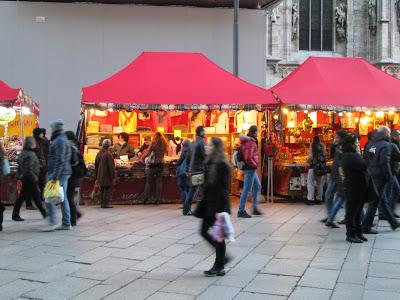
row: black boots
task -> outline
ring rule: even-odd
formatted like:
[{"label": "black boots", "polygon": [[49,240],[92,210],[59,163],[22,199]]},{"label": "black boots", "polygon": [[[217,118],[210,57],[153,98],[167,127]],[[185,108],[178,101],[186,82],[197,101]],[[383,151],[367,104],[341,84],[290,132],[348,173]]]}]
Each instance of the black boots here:
[{"label": "black boots", "polygon": [[2,225],[4,217],[4,214],[5,208],[1,203],[0,206],[0,231],[4,230],[3,229]]}]

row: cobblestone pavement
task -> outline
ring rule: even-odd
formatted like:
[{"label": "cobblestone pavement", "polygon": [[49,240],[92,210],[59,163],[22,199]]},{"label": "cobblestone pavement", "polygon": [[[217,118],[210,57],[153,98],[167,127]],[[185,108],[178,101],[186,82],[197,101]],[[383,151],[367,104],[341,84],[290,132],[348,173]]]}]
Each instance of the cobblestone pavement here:
[{"label": "cobblestone pavement", "polygon": [[72,231],[44,233],[39,231],[43,223],[37,211],[24,211],[20,214],[28,220],[20,223],[10,221],[10,208],[7,209],[4,230],[0,235],[0,299],[111,299],[241,299],[319,299],[386,299],[400,299],[400,232],[391,232],[388,227],[379,227],[382,233],[376,236],[368,236],[369,242],[359,245],[350,245],[344,241],[344,228],[330,230],[318,221],[324,214],[324,207],[298,204],[261,204],[265,216],[248,219],[235,220],[237,241],[228,245],[228,252],[235,257],[227,268],[226,277],[206,278],[201,273],[212,265],[214,255],[198,235],[199,220],[192,217],[182,217],[177,205],[147,206],[122,206],[107,210],[95,208],[84,208],[85,214],[78,227]]}]

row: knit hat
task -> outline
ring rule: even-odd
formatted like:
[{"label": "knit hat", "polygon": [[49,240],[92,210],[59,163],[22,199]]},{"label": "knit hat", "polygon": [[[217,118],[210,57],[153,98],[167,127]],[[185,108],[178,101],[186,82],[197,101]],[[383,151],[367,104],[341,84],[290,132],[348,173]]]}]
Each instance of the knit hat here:
[{"label": "knit hat", "polygon": [[53,121],[50,125],[50,126],[53,132],[55,131],[62,130],[65,123],[64,122],[62,119],[60,119]]},{"label": "knit hat", "polygon": [[109,148],[111,145],[111,140],[110,139],[107,139],[103,140],[102,144],[103,148]]}]

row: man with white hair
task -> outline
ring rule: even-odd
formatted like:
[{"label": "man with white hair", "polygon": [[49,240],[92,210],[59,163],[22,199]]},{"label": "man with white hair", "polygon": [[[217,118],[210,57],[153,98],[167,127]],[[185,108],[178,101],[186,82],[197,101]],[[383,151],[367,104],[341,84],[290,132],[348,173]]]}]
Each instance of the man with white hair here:
[{"label": "man with white hair", "polygon": [[375,234],[378,232],[371,228],[379,204],[381,204],[382,212],[388,222],[393,230],[397,229],[400,225],[394,216],[392,211],[389,206],[386,196],[385,190],[387,185],[391,183],[393,175],[391,166],[392,156],[392,147],[390,142],[391,130],[387,126],[383,126],[378,129],[374,135],[371,143],[366,148],[364,152],[364,157],[367,163],[367,170],[372,180],[373,187],[377,196],[373,201],[369,203],[368,208],[363,220],[363,231],[367,234]]}]

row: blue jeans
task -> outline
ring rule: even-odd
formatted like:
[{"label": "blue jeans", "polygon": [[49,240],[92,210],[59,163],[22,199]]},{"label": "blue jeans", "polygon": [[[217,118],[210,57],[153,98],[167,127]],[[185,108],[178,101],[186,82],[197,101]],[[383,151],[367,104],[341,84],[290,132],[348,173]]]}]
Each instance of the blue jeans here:
[{"label": "blue jeans", "polygon": [[400,185],[398,180],[396,176],[393,176],[391,183],[388,184],[385,190],[386,198],[389,204],[389,206],[392,210],[394,213],[397,201],[399,197],[400,189]]},{"label": "blue jeans", "polygon": [[253,204],[253,209],[257,208],[259,196],[261,191],[261,184],[257,174],[257,170],[256,169],[252,169],[250,170],[244,170],[244,184],[242,193],[240,199],[239,212],[241,212],[245,211],[245,206],[247,198],[249,193],[252,192]]},{"label": "blue jeans", "polygon": [[336,184],[331,175],[329,178],[327,185],[327,188],[325,194],[325,199],[328,215],[329,216],[333,206],[333,201],[336,190]]},{"label": "blue jeans", "polygon": [[[68,226],[72,225],[71,224],[70,209],[67,195],[68,181],[70,175],[62,175],[59,179],[60,185],[63,189],[64,193],[64,200],[61,204],[62,218],[62,224]],[[49,202],[51,203],[46,203],[47,210],[49,215],[51,225],[56,225],[57,223],[57,218],[56,203],[54,202]]]},{"label": "blue jeans", "polygon": [[345,202],[345,198],[342,196],[337,195],[336,200],[331,209],[328,215],[328,217],[327,222],[330,223],[334,221],[336,215],[344,203]]}]

